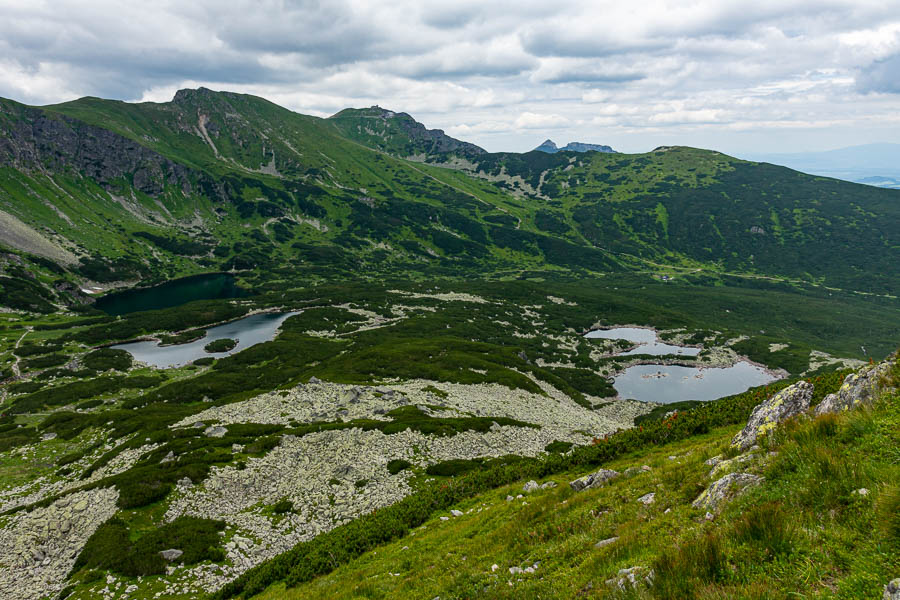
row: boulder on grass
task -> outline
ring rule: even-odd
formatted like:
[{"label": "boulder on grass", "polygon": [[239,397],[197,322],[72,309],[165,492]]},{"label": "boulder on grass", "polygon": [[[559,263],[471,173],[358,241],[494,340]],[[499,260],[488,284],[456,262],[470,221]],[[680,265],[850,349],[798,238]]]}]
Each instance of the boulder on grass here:
[{"label": "boulder on grass", "polygon": [[816,415],[831,413],[838,413],[871,403],[878,395],[884,386],[884,382],[892,368],[891,360],[873,365],[868,365],[855,372],[846,376],[842,385],[838,392],[827,395],[814,411]]},{"label": "boulder on grass", "polygon": [[744,429],[733,438],[731,445],[745,451],[755,444],[759,436],[765,435],[779,424],[788,419],[799,414],[806,412],[809,408],[813,393],[813,385],[805,381],[801,381],[786,388],[774,396],[755,407]]},{"label": "boulder on grass", "polygon": [[577,479],[569,483],[570,487],[577,492],[590,488],[603,486],[608,481],[617,477],[621,474],[617,471],[606,469],[601,469],[596,472]]},{"label": "boulder on grass", "polygon": [[730,473],[712,483],[691,505],[695,508],[715,512],[726,502],[741,494],[748,488],[759,484],[763,481],[763,477],[747,473]]}]

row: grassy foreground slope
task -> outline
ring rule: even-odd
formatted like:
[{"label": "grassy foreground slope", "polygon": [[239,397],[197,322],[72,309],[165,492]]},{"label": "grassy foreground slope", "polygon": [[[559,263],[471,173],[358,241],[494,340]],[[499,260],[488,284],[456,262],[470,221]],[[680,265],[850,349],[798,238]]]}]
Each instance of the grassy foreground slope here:
[{"label": "grassy foreground slope", "polygon": [[[900,574],[900,432],[900,396],[896,391],[883,396],[873,408],[787,424],[763,441],[758,460],[746,469],[764,476],[764,481],[714,515],[690,505],[711,480],[708,458],[736,455],[728,444],[741,425],[720,427],[701,435],[621,456],[603,466],[630,473],[600,488],[574,493],[566,483],[586,473],[582,467],[538,480],[558,482],[559,486],[523,494],[523,480],[471,498],[445,508],[408,535],[369,552],[321,577],[290,587],[278,583],[253,598],[272,600],[379,598],[636,598],[877,598],[886,582]],[[652,585],[618,586],[618,571],[640,566],[638,581],[652,569]],[[715,478],[737,469],[737,465],[717,471]]]}]

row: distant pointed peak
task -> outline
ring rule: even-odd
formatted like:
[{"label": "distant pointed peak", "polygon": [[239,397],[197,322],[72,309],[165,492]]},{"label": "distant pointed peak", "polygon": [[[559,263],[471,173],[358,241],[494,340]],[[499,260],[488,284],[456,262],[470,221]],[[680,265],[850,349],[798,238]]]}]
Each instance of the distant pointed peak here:
[{"label": "distant pointed peak", "polygon": [[549,153],[555,153],[559,151],[559,149],[555,143],[551,139],[547,139],[537,147],[533,150]]}]

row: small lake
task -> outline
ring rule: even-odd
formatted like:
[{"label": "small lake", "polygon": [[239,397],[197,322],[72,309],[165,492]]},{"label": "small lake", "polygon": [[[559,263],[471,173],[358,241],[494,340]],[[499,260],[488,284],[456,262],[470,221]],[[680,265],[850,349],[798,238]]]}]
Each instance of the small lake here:
[{"label": "small lake", "polygon": [[216,273],[199,275],[176,279],[153,287],[131,289],[106,295],[97,299],[95,307],[113,316],[118,316],[134,312],[170,308],[194,301],[243,297],[249,295],[248,291],[238,286],[234,277],[226,273]]},{"label": "small lake", "polygon": [[588,333],[585,337],[590,338],[613,339],[622,339],[639,344],[636,348],[616,355],[625,356],[640,354],[655,355],[673,355],[696,356],[700,353],[700,348],[679,346],[664,343],[659,340],[657,332],[651,329],[623,327],[605,330],[595,330]]},{"label": "small lake", "polygon": [[[741,361],[728,367],[690,367],[670,365],[636,365],[628,368],[614,378],[614,387],[621,398],[650,402],[669,403],[690,400],[708,401],[743,392],[752,387],[766,384],[777,379],[763,368],[746,361]],[[610,329],[590,331],[585,338],[622,339],[639,344],[636,348],[615,355],[624,356],[643,354],[659,356],[668,355],[697,356],[701,348],[682,347],[661,342],[653,329],[622,327]]]},{"label": "small lake", "polygon": [[[158,342],[150,341],[136,342],[114,345],[113,348],[125,350],[132,354],[136,361],[162,368],[183,366],[197,359],[205,357],[214,357],[218,358],[236,353],[259,343],[270,341],[275,337],[279,328],[286,319],[298,313],[270,313],[258,314],[208,329],[205,337],[193,342],[178,345],[160,346]],[[203,348],[213,340],[228,338],[238,340],[238,344],[231,351],[220,353],[207,353]]]},{"label": "small lake", "polygon": [[615,377],[614,386],[621,398],[664,403],[669,403],[687,400],[712,400],[743,392],[752,387],[766,384],[776,379],[764,369],[745,361],[741,361],[729,367],[719,368],[704,367],[700,368],[666,365],[638,365],[627,368],[624,372]]}]

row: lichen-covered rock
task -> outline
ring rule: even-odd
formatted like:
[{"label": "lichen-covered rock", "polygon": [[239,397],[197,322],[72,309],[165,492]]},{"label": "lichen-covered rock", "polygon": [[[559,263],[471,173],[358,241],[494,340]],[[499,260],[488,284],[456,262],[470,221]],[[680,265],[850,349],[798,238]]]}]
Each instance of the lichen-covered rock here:
[{"label": "lichen-covered rock", "polygon": [[651,492],[642,496],[637,499],[637,501],[645,505],[649,505],[655,502],[655,493]]},{"label": "lichen-covered rock", "polygon": [[885,587],[883,595],[883,600],[900,600],[900,578],[897,578],[888,583]]},{"label": "lichen-covered rock", "polygon": [[828,413],[837,413],[870,403],[882,388],[882,382],[892,368],[892,361],[888,360],[874,365],[865,366],[858,371],[847,375],[841,387],[838,392],[827,395],[815,410],[816,416]]},{"label": "lichen-covered rock", "polygon": [[755,444],[759,436],[764,435],[779,424],[789,418],[808,410],[813,392],[813,385],[805,381],[801,381],[786,388],[774,396],[755,407],[745,428],[734,437],[731,446],[740,448],[743,452]]},{"label": "lichen-covered rock", "polygon": [[748,488],[759,484],[763,481],[763,477],[747,473],[731,473],[712,483],[692,504],[693,508],[703,509],[714,512],[720,508],[723,503],[741,494]]},{"label": "lichen-covered rock", "polygon": [[523,492],[530,493],[541,488],[536,481],[532,480],[523,485]]},{"label": "lichen-covered rock", "polygon": [[572,489],[577,492],[590,488],[596,487],[600,487],[608,481],[617,477],[621,474],[617,471],[606,469],[600,469],[599,471],[582,477],[568,483]]},{"label": "lichen-covered rock", "polygon": [[619,570],[616,577],[606,580],[606,584],[611,587],[615,587],[620,590],[624,591],[630,588],[635,588],[642,583],[648,586],[652,585],[654,576],[654,572],[646,567],[642,566],[637,566]]},{"label": "lichen-covered rock", "polygon": [[718,479],[729,471],[736,470],[745,463],[752,461],[756,458],[755,452],[747,452],[749,453],[742,454],[730,459],[720,460],[714,465],[709,474],[710,479]]}]

